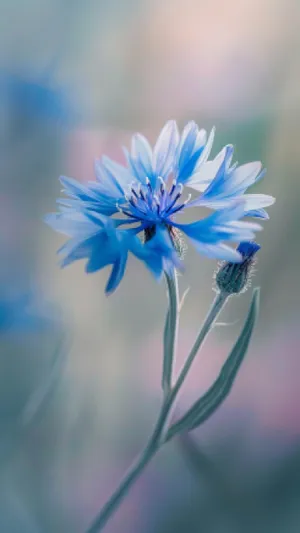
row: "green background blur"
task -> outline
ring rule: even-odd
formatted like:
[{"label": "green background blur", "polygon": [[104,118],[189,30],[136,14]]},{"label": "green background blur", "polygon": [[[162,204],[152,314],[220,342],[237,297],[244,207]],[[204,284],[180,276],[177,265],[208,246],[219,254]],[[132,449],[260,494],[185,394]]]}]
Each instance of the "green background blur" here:
[{"label": "green background blur", "polygon": [[[213,156],[224,144],[234,143],[239,163],[260,159],[269,171],[255,191],[275,195],[277,200],[259,237],[260,251],[253,285],[261,285],[261,316],[245,362],[228,399],[212,419],[188,437],[167,445],[145,472],[104,531],[115,533],[278,533],[300,532],[300,381],[299,232],[300,6],[297,0],[85,0],[0,0],[0,146],[1,150],[0,269],[0,533],[82,533],[147,440],[161,402],[162,331],[167,301],[164,285],[157,285],[142,265],[132,259],[120,288],[109,298],[104,297],[106,270],[87,277],[81,262],[61,271],[57,264],[56,249],[65,241],[42,222],[43,214],[53,210],[60,191],[58,179],[60,173],[83,181],[93,179],[93,159],[105,154],[123,162],[121,146],[129,144],[131,135],[138,130],[154,142],[166,119],[176,118],[181,128],[191,118],[204,128],[217,127]],[[221,318],[229,327],[216,327],[193,369],[180,400],[180,412],[211,384],[243,324],[251,291],[229,303]],[[181,292],[190,287],[182,314],[177,367],[178,371],[212,299],[212,276],[217,264],[188,249],[186,274],[180,277]]]}]

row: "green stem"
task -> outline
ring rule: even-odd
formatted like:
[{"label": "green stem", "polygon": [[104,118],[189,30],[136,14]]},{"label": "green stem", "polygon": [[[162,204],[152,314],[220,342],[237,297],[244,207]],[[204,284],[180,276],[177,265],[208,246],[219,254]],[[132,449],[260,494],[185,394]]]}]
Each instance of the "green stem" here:
[{"label": "green stem", "polygon": [[174,398],[176,397],[186,377],[197,354],[207,335],[212,327],[214,323],[225,303],[228,297],[228,293],[221,292],[216,294],[216,296],[201,328],[194,344],[188,357],[185,362],[174,387],[172,391]]},{"label": "green stem", "polygon": [[152,435],[144,451],[132,466],[121,482],[118,488],[104,506],[86,533],[97,533],[102,530],[125,496],[132,485],[138,478],[144,469],[156,453],[160,446],[160,438],[164,427],[167,414],[166,409],[166,404],[164,404]]},{"label": "green stem", "polygon": [[220,293],[216,297],[211,307],[200,331],[193,347],[186,361],[174,387],[166,394],[161,411],[152,435],[144,451],[130,469],[117,489],[104,506],[86,533],[97,533],[102,530],[107,522],[116,510],[124,498],[134,482],[136,481],[147,465],[154,456],[164,442],[163,438],[163,433],[171,410],[178,393],[181,387],[197,353],[206,336],[209,332],[221,310],[227,298],[228,294]]},{"label": "green stem", "polygon": [[110,499],[104,506],[99,514],[96,518],[91,526],[87,531],[87,533],[96,533],[102,530],[105,525],[119,505],[133,483],[139,476],[155,453],[154,448],[152,453],[146,451],[140,456],[136,462],[131,468],[128,473],[124,478],[120,485]]},{"label": "green stem", "polygon": [[96,533],[102,530],[105,525],[119,505],[133,483],[139,476],[155,453],[154,448],[151,454],[150,450],[146,450],[138,459],[134,465],[132,466],[127,475],[126,475],[118,488],[107,503],[104,506],[99,514],[96,518],[91,526],[87,531],[87,533]]},{"label": "green stem", "polygon": [[162,386],[165,396],[169,393],[171,387],[172,377],[172,372],[174,363],[177,340],[178,329],[179,301],[178,281],[176,272],[175,270],[172,277],[165,273],[168,290],[169,306],[167,314],[164,335],[164,353],[162,379]]}]

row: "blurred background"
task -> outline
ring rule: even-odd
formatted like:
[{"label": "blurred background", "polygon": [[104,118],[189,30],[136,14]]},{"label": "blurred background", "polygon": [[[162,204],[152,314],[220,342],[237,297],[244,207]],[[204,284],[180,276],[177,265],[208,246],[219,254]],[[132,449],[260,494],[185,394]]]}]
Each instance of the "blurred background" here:
[{"label": "blurred background", "polygon": [[[218,412],[198,430],[168,445],[149,466],[105,530],[109,533],[240,533],[297,533],[300,529],[300,440],[299,227],[300,12],[297,0],[85,0],[0,0],[0,147],[1,151],[0,376],[0,532],[6,533],[82,533],[148,439],[161,402],[160,379],[162,356],[162,330],[167,301],[164,285],[157,285],[142,265],[133,259],[118,291],[108,299],[103,295],[107,272],[86,276],[81,262],[61,271],[57,264],[56,249],[65,241],[43,224],[43,214],[53,210],[60,191],[58,178],[61,173],[83,181],[93,179],[93,160],[105,153],[123,162],[122,145],[129,145],[131,135],[138,130],[154,142],[165,121],[174,117],[181,127],[191,118],[204,128],[217,127],[213,156],[224,144],[234,143],[239,163],[261,159],[269,171],[256,190],[278,197],[258,241],[262,245],[253,284],[262,286],[261,314],[249,352],[230,395]],[[180,412],[211,384],[243,324],[251,291],[229,302],[221,318],[229,327],[216,327],[206,344],[201,359],[197,360],[180,401]],[[182,314],[177,372],[213,297],[212,277],[216,264],[188,249],[186,274],[180,278],[181,292],[191,286]]]}]

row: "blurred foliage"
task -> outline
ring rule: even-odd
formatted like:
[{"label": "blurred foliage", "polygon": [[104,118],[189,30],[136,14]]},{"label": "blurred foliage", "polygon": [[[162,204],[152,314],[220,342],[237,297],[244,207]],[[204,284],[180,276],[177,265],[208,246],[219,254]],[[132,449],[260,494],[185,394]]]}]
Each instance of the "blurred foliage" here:
[{"label": "blurred foliage", "polygon": [[299,450],[297,446],[290,455],[280,462],[260,471],[252,472],[250,467],[239,476],[233,475],[228,465],[234,462],[234,450],[238,444],[238,435],[222,449],[223,444],[219,442],[217,456],[213,456],[196,443],[193,436],[186,435],[180,438],[180,449],[183,454],[192,477],[197,480],[198,486],[189,492],[189,500],[174,507],[174,512],[160,518],[156,523],[155,528],[148,531],[180,533],[187,531],[192,533],[200,531],[216,533],[234,532],[279,532],[288,531],[292,533],[298,531],[300,516],[298,503],[300,492],[300,477],[299,473],[300,457]]}]

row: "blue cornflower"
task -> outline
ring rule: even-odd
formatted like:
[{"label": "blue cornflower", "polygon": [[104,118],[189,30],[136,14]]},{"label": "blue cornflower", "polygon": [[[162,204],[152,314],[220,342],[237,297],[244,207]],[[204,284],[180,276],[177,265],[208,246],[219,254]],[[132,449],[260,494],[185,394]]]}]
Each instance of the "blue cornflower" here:
[{"label": "blue cornflower", "polygon": [[32,78],[25,78],[3,71],[0,75],[0,87],[5,98],[5,103],[9,111],[12,106],[12,111],[16,110],[32,119],[39,120],[59,121],[60,125],[69,125],[74,114],[69,100],[66,93],[60,88],[52,87],[51,81],[53,81],[50,74],[46,77]]},{"label": "blue cornflower", "polygon": [[16,333],[24,331],[41,331],[45,329],[49,329],[59,325],[57,318],[57,310],[50,304],[43,300],[38,291],[36,292],[31,289],[15,293],[11,288],[7,286],[0,287],[0,331],[2,332],[11,329]]},{"label": "blue cornflower", "polygon": [[[140,134],[133,135],[131,152],[125,150],[127,166],[121,165],[105,156],[95,164],[96,181],[84,185],[70,178],[61,178],[67,198],[59,200],[61,213],[49,214],[45,220],[55,229],[72,237],[59,251],[64,255],[63,266],[81,258],[87,258],[86,272],[93,272],[107,265],[114,266],[105,291],[110,292],[115,289],[123,277],[129,251],[144,262],[158,279],[164,271],[171,273],[176,268],[183,268],[178,251],[178,234],[185,233],[198,251],[209,257],[235,262],[242,261],[241,250],[234,250],[225,243],[229,241],[240,242],[248,241],[254,238],[254,232],[261,229],[261,225],[241,220],[244,216],[267,217],[263,208],[275,201],[271,196],[244,194],[248,187],[262,177],[261,163],[250,163],[239,167],[231,164],[233,149],[228,145],[212,162],[208,160],[213,140],[214,130],[207,139],[206,130],[199,130],[194,122],[189,122],[180,135],[175,121],[168,121],[160,134],[153,150],[147,140]],[[176,217],[193,206],[207,206],[215,211],[205,218],[191,223],[179,223]],[[186,187],[202,192],[194,199],[186,191]]]}]

